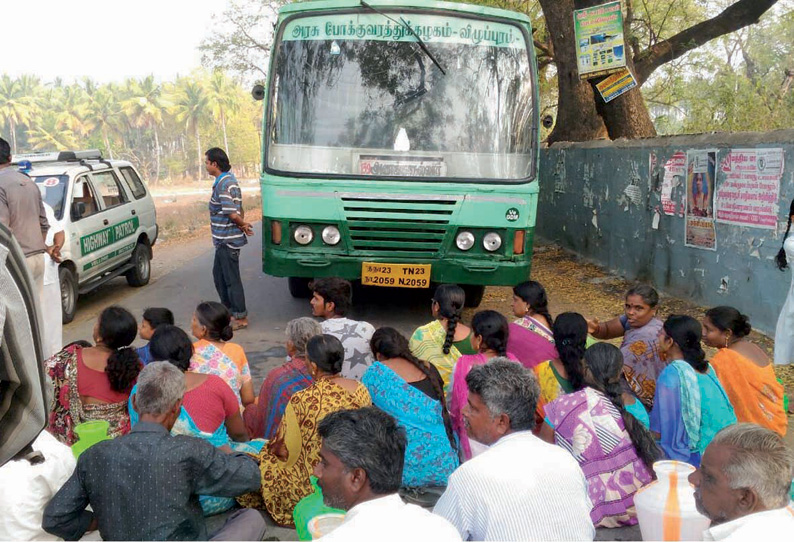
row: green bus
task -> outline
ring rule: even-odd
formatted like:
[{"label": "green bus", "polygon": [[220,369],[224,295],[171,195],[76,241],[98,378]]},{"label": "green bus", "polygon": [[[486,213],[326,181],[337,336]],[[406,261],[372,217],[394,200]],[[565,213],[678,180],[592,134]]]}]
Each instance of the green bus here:
[{"label": "green bus", "polygon": [[538,192],[537,176],[539,139],[537,73],[530,22],[523,14],[471,5],[421,0],[330,0],[287,4],[279,12],[267,86],[261,96],[266,100],[263,129],[261,193],[263,202],[263,269],[266,274],[289,278],[290,293],[298,298],[307,295],[309,279],[324,276],[337,276],[375,286],[429,288],[432,283],[458,283],[467,290],[467,306],[478,306],[486,285],[513,285],[529,277]]}]

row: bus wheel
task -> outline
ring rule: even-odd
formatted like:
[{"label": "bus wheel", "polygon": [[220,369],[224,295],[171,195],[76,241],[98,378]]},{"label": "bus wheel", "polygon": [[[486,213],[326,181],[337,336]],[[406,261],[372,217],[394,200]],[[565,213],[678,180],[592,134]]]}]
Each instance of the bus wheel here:
[{"label": "bus wheel", "polygon": [[312,292],[309,288],[309,284],[312,279],[303,277],[288,277],[288,283],[289,291],[293,298],[308,299],[312,297]]},{"label": "bus wheel", "polygon": [[465,307],[474,308],[478,307],[481,304],[485,289],[485,285],[461,285],[465,293]]}]

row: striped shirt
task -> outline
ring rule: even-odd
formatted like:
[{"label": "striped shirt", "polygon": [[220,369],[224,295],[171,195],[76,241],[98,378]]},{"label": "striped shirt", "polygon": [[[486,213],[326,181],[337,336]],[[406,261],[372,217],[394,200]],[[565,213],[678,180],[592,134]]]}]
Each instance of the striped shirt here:
[{"label": "striped shirt", "polygon": [[595,530],[590,518],[591,503],[584,474],[574,458],[564,450],[541,440],[528,431],[519,431],[503,437],[484,452],[463,464],[450,476],[447,488],[435,507],[434,512],[450,521],[458,530],[463,540],[594,540]]},{"label": "striped shirt", "polygon": [[234,213],[242,216],[242,194],[237,180],[231,172],[224,172],[216,178],[209,203],[209,209],[211,225],[211,232],[214,246],[226,245],[232,248],[240,248],[247,244],[246,234],[231,220],[230,215]]}]

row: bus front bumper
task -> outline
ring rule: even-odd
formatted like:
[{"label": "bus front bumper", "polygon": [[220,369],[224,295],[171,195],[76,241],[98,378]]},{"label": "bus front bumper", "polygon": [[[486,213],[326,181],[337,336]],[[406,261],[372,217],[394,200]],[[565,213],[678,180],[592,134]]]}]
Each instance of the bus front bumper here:
[{"label": "bus front bumper", "polygon": [[263,260],[263,271],[267,274],[279,277],[302,277],[313,278],[334,276],[350,280],[357,280],[361,279],[362,262],[414,264],[431,264],[431,281],[437,283],[473,284],[478,285],[514,285],[529,279],[531,263],[529,259],[495,260],[452,258],[422,260],[379,257],[366,258],[326,254],[299,254],[292,252],[271,249],[266,251]]}]

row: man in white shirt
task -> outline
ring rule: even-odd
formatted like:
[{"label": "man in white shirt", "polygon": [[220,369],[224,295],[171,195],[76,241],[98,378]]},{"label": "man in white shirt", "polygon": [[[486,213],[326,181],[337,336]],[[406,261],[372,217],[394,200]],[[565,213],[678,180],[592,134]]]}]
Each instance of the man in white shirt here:
[{"label": "man in white shirt", "polygon": [[323,440],[320,455],[320,461],[314,469],[326,505],[348,511],[341,526],[321,538],[324,542],[389,540],[400,541],[431,540],[435,542],[460,541],[460,537],[454,527],[445,520],[416,505],[403,503],[397,492],[401,485],[406,441],[405,432],[390,415],[374,407],[341,411],[328,415],[319,424],[318,432]]},{"label": "man in white shirt", "polygon": [[448,519],[458,530],[463,540],[593,540],[595,532],[590,516],[591,504],[584,475],[577,462],[567,450],[545,442],[533,435],[534,415],[539,394],[538,383],[531,371],[505,358],[494,358],[488,364],[473,367],[465,379],[469,390],[468,402],[462,411],[469,437],[490,446],[485,452],[461,465],[450,477],[447,488],[434,509],[434,513]]},{"label": "man in white shirt", "polygon": [[341,372],[343,377],[360,381],[368,367],[375,361],[371,351],[370,342],[375,330],[369,322],[351,320],[345,316],[352,306],[352,288],[350,282],[341,278],[331,277],[315,280],[311,285],[313,296],[310,302],[314,316],[323,318],[321,324],[323,333],[332,335],[340,340],[346,353]]},{"label": "man in white shirt", "polygon": [[794,536],[794,508],[789,501],[789,492],[794,471],[794,461],[782,438],[775,432],[754,424],[742,423],[726,427],[715,436],[703,454],[700,467],[689,476],[689,480],[695,487],[695,501],[699,512],[713,521],[711,527],[704,532],[704,540],[792,540]]},{"label": "man in white shirt", "polygon": [[45,244],[48,249],[44,256],[45,262],[41,302],[43,330],[43,348],[45,360],[61,350],[63,346],[63,334],[61,302],[61,293],[58,266],[60,259],[60,251],[65,241],[64,227],[61,221],[57,220],[53,208],[43,201],[46,216],[50,227],[45,240]]}]

